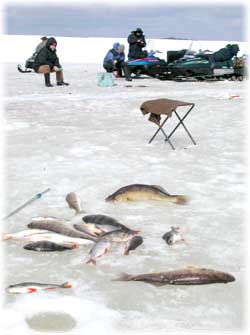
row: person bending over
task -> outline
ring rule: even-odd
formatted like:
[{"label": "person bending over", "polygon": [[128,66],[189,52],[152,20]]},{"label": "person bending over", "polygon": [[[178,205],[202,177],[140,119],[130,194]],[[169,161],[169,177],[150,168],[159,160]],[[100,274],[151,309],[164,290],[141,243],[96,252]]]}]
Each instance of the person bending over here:
[{"label": "person bending over", "polygon": [[64,82],[63,73],[62,67],[61,66],[59,62],[59,59],[56,53],[57,42],[55,38],[54,37],[50,37],[47,42],[45,47],[41,49],[38,53],[35,58],[34,64],[34,68],[35,72],[39,73],[43,73],[45,78],[45,86],[49,87],[53,86],[50,81],[50,75],[51,71],[56,73],[56,77],[57,83],[58,86],[69,85],[69,83]]},{"label": "person bending over", "polygon": [[131,81],[131,74],[129,69],[125,61],[125,55],[124,51],[125,47],[119,43],[118,42],[113,45],[113,48],[108,51],[104,59],[103,64],[104,69],[108,72],[111,73],[113,72],[116,77],[120,76],[121,78],[122,76],[122,70],[124,73],[125,78],[127,81]]}]

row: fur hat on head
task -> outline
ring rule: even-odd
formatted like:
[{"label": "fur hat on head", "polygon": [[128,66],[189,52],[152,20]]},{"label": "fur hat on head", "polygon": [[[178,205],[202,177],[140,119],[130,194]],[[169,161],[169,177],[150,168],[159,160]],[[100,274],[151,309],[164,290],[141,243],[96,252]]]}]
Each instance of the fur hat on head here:
[{"label": "fur hat on head", "polygon": [[118,47],[117,52],[119,53],[123,53],[125,49],[125,46],[122,44]]}]

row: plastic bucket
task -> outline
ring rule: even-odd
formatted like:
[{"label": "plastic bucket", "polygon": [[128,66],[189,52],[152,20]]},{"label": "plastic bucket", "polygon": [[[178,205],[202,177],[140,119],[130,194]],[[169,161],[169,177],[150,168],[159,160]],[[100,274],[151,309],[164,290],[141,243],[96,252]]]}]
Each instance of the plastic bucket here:
[{"label": "plastic bucket", "polygon": [[114,73],[101,72],[100,71],[97,75],[98,86],[103,87],[107,87],[114,86],[114,78],[115,78],[113,74]]}]

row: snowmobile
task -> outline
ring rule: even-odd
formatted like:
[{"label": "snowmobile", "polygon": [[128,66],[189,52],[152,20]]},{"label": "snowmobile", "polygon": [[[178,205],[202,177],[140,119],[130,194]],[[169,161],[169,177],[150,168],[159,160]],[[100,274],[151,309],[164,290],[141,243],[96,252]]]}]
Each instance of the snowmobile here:
[{"label": "snowmobile", "polygon": [[[22,73],[28,73],[32,72],[33,69],[34,71],[34,61],[37,54],[35,52],[33,55],[26,60],[25,65],[25,69],[22,68],[21,64],[18,64],[17,67],[18,71]],[[31,70],[28,70],[29,69]]]},{"label": "snowmobile", "polygon": [[240,62],[236,62],[235,59],[239,49],[237,44],[232,45],[228,44],[226,47],[221,49],[214,53],[207,50],[191,54],[186,53],[182,55],[185,49],[181,52],[175,51],[168,51],[167,56],[168,72],[166,79],[179,81],[183,81],[192,79],[197,80],[221,80],[225,79],[234,80],[243,80],[245,73],[244,64],[239,66]]},{"label": "snowmobile", "polygon": [[138,77],[142,74],[161,79],[165,79],[166,76],[168,71],[167,64],[165,60],[155,56],[156,53],[161,53],[159,50],[155,51],[151,50],[150,52],[144,51],[144,55],[140,58],[132,60],[127,61],[127,64],[130,69],[131,73],[133,73]]}]

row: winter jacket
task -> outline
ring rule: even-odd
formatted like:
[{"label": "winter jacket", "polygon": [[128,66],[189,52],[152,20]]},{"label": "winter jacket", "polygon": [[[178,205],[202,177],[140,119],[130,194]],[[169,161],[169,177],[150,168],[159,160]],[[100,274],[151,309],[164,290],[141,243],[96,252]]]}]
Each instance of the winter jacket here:
[{"label": "winter jacket", "polygon": [[114,60],[118,60],[116,61],[121,62],[125,60],[125,54],[124,52],[120,53],[117,52],[118,48],[120,45],[119,43],[115,43],[113,46],[113,48],[109,50],[105,57],[102,64],[113,63]]},{"label": "winter jacket", "polygon": [[46,46],[39,51],[35,58],[34,65],[34,69],[37,73],[39,67],[42,65],[48,65],[50,66],[50,70],[53,70],[54,66],[61,67],[60,63],[59,62],[59,58],[57,57],[56,50],[52,51],[49,47],[51,44],[56,43],[57,43],[55,39],[56,38],[50,37],[52,38],[49,38],[46,44]]},{"label": "winter jacket", "polygon": [[[127,42],[128,40],[129,45],[129,49],[128,58],[132,58],[134,59],[139,58],[143,56],[143,54],[142,47],[143,49],[146,45],[145,37],[143,34],[139,37],[136,36],[134,31],[128,37]],[[140,40],[140,42],[137,41]]]}]

